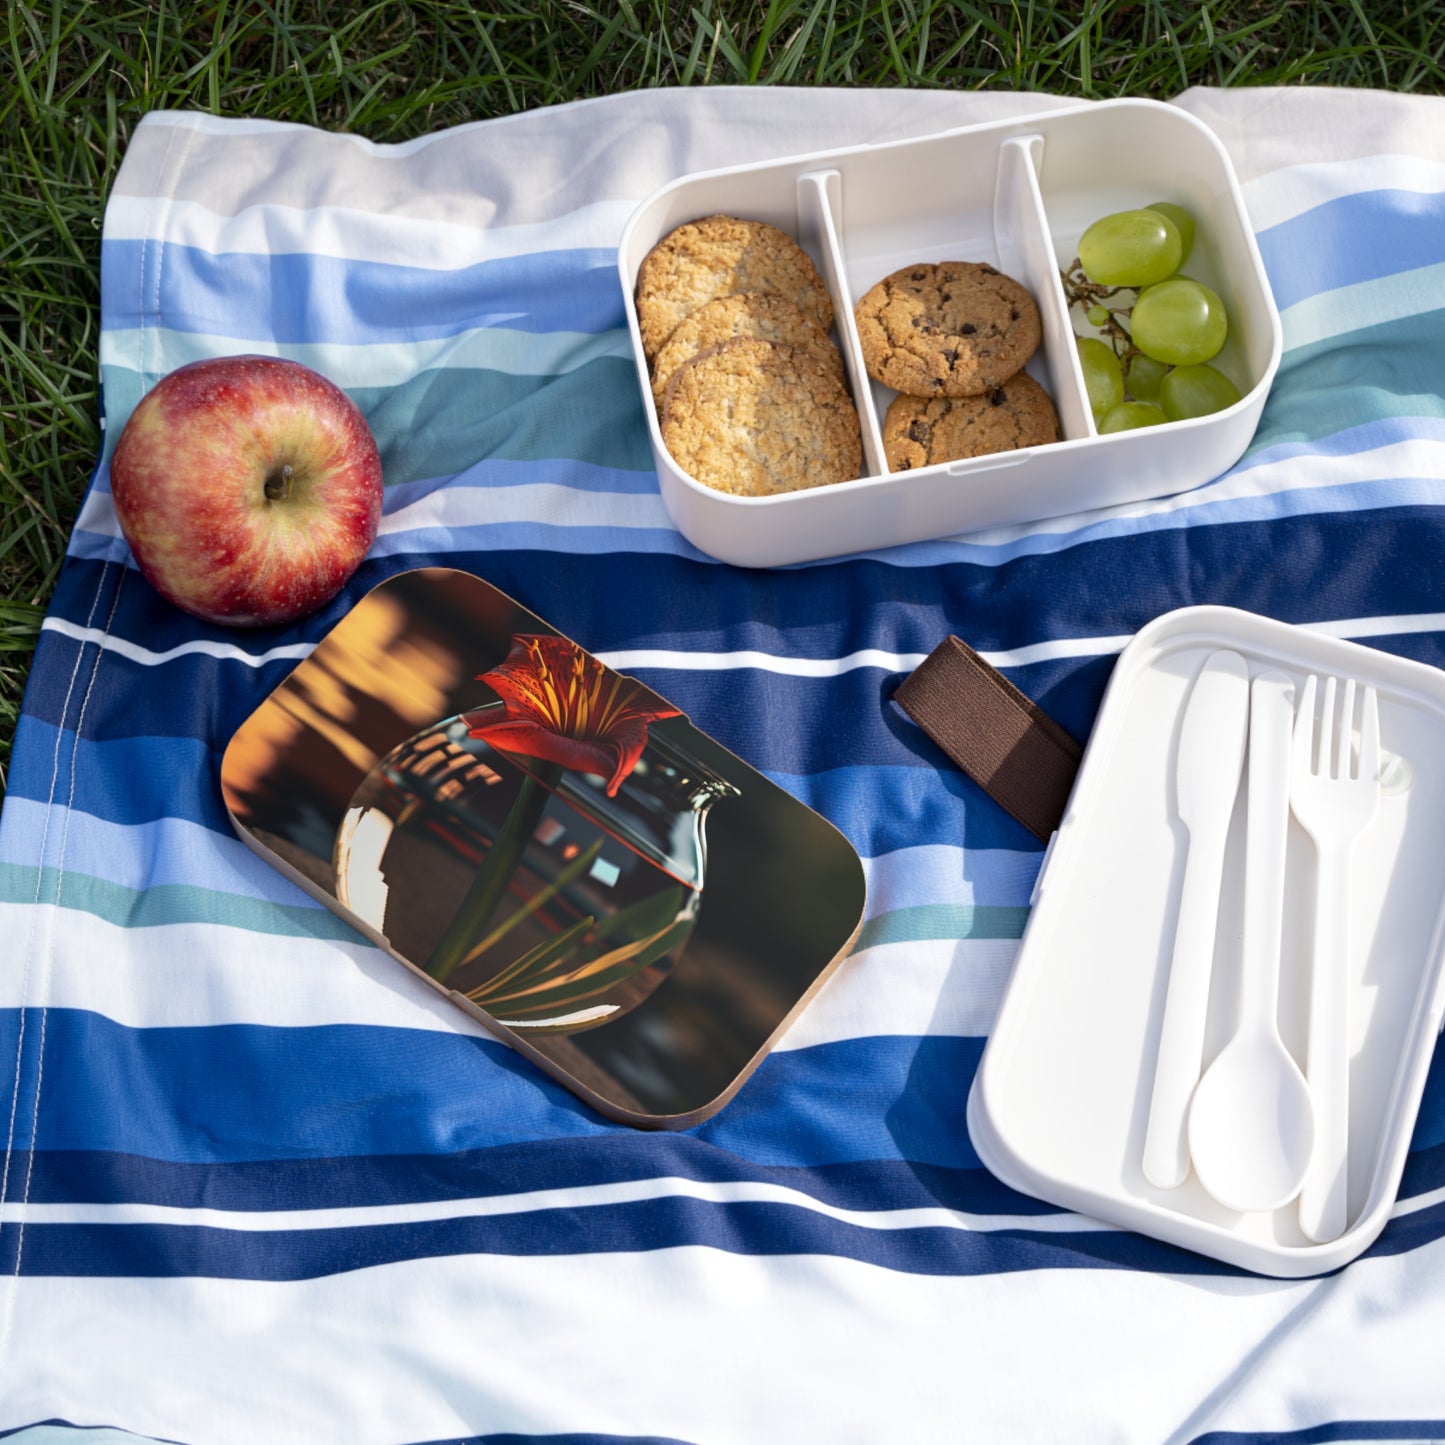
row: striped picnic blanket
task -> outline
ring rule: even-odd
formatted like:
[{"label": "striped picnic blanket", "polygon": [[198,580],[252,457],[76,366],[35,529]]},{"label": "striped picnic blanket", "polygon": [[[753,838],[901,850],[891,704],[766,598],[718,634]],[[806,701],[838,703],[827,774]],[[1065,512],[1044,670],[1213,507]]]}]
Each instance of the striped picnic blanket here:
[{"label": "striped picnic blanket", "polygon": [[[251,635],[204,626],[162,603],[133,569],[115,523],[102,456],[34,660],[0,832],[0,1432],[27,1443],[146,1438],[200,1445],[459,1442],[1109,1442],[1413,1440],[1445,1436],[1445,1066],[1432,1074],[1395,1217],[1369,1253],[1331,1278],[1267,1281],[1017,1195],[983,1171],[964,1125],[967,1091],[1024,923],[1041,847],[936,752],[887,697],[944,634],[962,635],[1082,739],[1120,647],[1144,622],[1182,604],[1226,603],[1445,664],[1445,101],[1333,90],[1188,91],[1176,103],[1214,127],[1234,159],[1285,325],[1285,357],[1254,445],[1226,477],[1170,500],[762,573],[704,558],[672,528],[658,496],[615,266],[617,236],[639,198],[686,171],[1005,118],[1067,103],[1047,96],[724,89],[642,93],[467,126],[394,147],[272,123],[155,113],[136,130],[104,216],[101,347],[107,449],[142,391],[184,360],[242,349],[299,358],[345,386],[377,432],[388,482],[383,535],[342,599],[296,628]],[[856,950],[733,1102],[694,1131],[650,1135],[607,1123],[479,1029],[250,853],[229,829],[217,784],[220,754],[234,730],[368,587],[423,564],[470,569],[677,704],[703,729],[840,826],[866,861],[870,910]]]}]

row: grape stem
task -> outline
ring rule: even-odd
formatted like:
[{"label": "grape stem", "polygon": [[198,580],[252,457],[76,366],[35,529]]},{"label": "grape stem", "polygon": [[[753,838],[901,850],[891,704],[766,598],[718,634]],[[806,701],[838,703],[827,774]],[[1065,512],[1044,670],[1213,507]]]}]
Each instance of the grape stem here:
[{"label": "grape stem", "polygon": [[[1106,312],[1106,319],[1097,325],[1097,329],[1107,340],[1124,365],[1139,352],[1124,321],[1131,315],[1137,292],[1135,288],[1108,286],[1091,281],[1084,272],[1077,256],[1069,268],[1060,272],[1064,291],[1070,308],[1077,306],[1086,315],[1096,307]],[[1110,302],[1121,293],[1128,293],[1129,305],[1115,305]]]}]

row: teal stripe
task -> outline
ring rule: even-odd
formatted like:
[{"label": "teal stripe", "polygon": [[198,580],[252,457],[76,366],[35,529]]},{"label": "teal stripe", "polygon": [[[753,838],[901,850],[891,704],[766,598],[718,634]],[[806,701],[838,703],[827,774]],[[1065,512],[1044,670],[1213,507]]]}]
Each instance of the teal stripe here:
[{"label": "teal stripe", "polygon": [[1017,939],[1021,937],[1030,911],[1028,907],[961,904],[926,904],[891,910],[867,921],[861,931],[854,952],[885,944],[936,940],[991,939]]},{"label": "teal stripe", "polygon": [[296,361],[321,373],[348,391],[361,387],[397,385],[408,376],[444,369],[478,369],[528,375],[560,375],[605,355],[631,361],[632,345],[627,330],[616,327],[596,333],[573,331],[529,331],[486,325],[451,335],[414,340],[400,339],[382,344],[274,341],[242,343],[229,336],[187,332],[149,325],[144,328],[111,328],[102,337],[102,364],[144,372],[148,358],[152,372],[160,355],[165,372],[197,360],[234,353],[241,347]]},{"label": "teal stripe", "polygon": [[[195,923],[234,927],[275,936],[309,937],[354,942],[360,937],[350,926],[328,910],[315,906],[274,903],[190,885],[170,884],[138,889],[67,869],[62,878],[54,868],[0,862],[0,903],[56,903],[58,885],[60,906],[91,914],[119,927],[133,928]],[[925,904],[892,910],[867,921],[861,931],[854,951],[886,944],[940,940],[1020,939],[1030,911],[1026,906]]]},{"label": "teal stripe", "polygon": [[1282,443],[1317,440],[1352,428],[1397,418],[1445,418],[1445,397],[1431,382],[1438,377],[1441,334],[1445,329],[1445,309],[1384,322],[1300,347],[1285,353],[1250,449],[1251,454]]},{"label": "teal stripe", "polygon": [[91,914],[115,926],[133,928],[198,923],[231,927],[268,935],[359,942],[361,936],[332,912],[319,906],[280,904],[188,885],[173,884],[134,889],[90,875],[66,870],[62,878],[53,866],[38,869],[32,865],[0,864],[0,902],[26,904],[41,902]]},{"label": "teal stripe", "polygon": [[[631,360],[602,356],[561,375],[517,375],[482,369],[445,369],[423,372],[394,387],[356,388],[349,393],[368,419],[379,445],[387,486],[454,475],[483,460],[536,461],[566,458],[609,469],[651,473],[653,464],[637,370]],[[141,375],[124,367],[108,366],[102,371],[107,418],[127,417],[142,395]],[[107,431],[107,456],[114,443],[115,426]]]}]

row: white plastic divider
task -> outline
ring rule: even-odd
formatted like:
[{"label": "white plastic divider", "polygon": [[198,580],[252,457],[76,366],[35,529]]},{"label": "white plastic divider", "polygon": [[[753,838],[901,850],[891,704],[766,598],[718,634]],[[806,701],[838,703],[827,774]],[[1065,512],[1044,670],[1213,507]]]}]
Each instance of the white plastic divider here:
[{"label": "white plastic divider", "polygon": [[1007,137],[1001,142],[994,210],[997,246],[1002,269],[1008,274],[1030,278],[1041,320],[1045,365],[1064,440],[1096,436],[1068,308],[1038,178],[1038,168],[1046,142],[1041,134]]},{"label": "white plastic divider", "polygon": [[842,223],[842,175],[838,169],[807,172],[797,177],[798,241],[821,261],[823,276],[833,301],[836,326],[842,340],[841,349],[852,392],[860,418],[865,475],[882,475],[887,471],[880,424],[862,354],[849,287],[841,239]]},{"label": "white plastic divider", "polygon": [[[1035,369],[1041,368],[1059,415],[1062,439],[1083,439],[1096,435],[1036,170],[1045,144],[1042,134],[1006,137],[999,143],[993,202],[993,226],[999,269],[1028,287],[1040,311],[1042,341]],[[817,260],[834,305],[841,350],[860,419],[865,477],[890,475],[885,456],[879,401],[865,366],[849,283],[843,211],[844,175],[838,168],[805,172],[796,177],[797,239]],[[979,471],[1016,464],[1026,459],[1018,453],[1006,452],[946,464],[949,472]]]}]

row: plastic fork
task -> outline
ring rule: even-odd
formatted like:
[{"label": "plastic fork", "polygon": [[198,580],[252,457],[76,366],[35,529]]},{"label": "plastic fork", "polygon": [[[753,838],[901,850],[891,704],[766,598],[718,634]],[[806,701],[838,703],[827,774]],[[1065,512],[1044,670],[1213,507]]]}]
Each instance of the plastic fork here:
[{"label": "plastic fork", "polygon": [[[1306,680],[1296,716],[1289,797],[1295,817],[1313,840],[1317,855],[1313,947],[1305,1072],[1315,1102],[1316,1145],[1298,1203],[1300,1228],[1310,1239],[1322,1243],[1343,1235],[1347,1223],[1349,1022],[1350,869],[1355,844],[1376,815],[1380,793],[1380,755],[1377,699],[1374,687],[1363,688],[1357,755],[1354,751],[1356,682],[1348,678],[1339,690],[1335,676],[1325,678],[1318,721],[1316,715],[1317,676]],[[1337,691],[1342,691],[1342,702],[1336,710]]]}]

